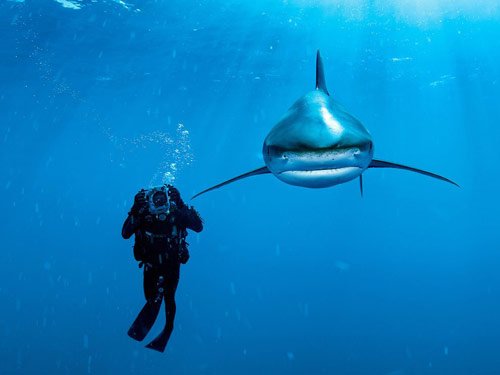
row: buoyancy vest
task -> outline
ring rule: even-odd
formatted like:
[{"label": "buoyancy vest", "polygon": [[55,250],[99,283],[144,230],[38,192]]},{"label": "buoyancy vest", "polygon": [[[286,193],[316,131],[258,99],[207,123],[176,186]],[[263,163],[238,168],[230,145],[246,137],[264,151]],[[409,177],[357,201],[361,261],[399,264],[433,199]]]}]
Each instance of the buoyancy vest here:
[{"label": "buoyancy vest", "polygon": [[163,221],[159,222],[155,220],[151,222],[147,222],[136,232],[134,248],[134,257],[137,261],[147,263],[154,265],[161,265],[169,259],[173,259],[178,260],[181,252],[186,249],[188,245],[185,239],[188,233],[184,228],[180,228],[174,224],[174,217],[172,216]]}]

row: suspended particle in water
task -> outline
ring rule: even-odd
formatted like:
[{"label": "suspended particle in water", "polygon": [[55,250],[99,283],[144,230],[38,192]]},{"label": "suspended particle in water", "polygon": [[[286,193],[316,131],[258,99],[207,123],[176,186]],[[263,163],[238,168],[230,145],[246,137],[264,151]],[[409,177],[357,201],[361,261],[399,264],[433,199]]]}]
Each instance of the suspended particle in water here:
[{"label": "suspended particle in water", "polygon": [[350,269],[350,265],[347,263],[343,261],[339,260],[338,259],[335,263],[335,267],[342,272],[348,271]]},{"label": "suspended particle in water", "polygon": [[83,339],[83,345],[84,349],[88,349],[89,347],[89,339],[87,334],[84,334]]}]

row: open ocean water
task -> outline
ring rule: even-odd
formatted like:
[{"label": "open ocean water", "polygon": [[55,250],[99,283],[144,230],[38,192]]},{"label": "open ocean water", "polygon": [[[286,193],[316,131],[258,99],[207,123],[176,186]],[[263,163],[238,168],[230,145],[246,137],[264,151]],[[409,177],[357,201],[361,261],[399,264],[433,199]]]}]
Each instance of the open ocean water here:
[{"label": "open ocean water", "polygon": [[[166,1],[0,0],[0,249],[0,374],[231,374],[440,375],[500,375],[500,3],[495,0],[294,0],[274,1],[170,0]],[[261,150],[264,137],[295,100],[315,87],[315,50],[321,49],[329,92],[366,126],[374,138],[375,157],[430,170],[459,182],[461,188],[406,171],[374,169],[364,173],[364,198],[356,181],[325,189],[308,189],[287,185],[270,174],[243,180],[190,201],[204,218],[205,231],[188,235],[191,259],[181,270],[175,329],[164,354],[153,352],[126,336],[126,331],[143,304],[142,273],[132,256],[132,242],[121,239],[120,229],[138,189],[173,181],[186,199],[206,187],[263,165]],[[153,338],[163,324],[153,327]]]}]

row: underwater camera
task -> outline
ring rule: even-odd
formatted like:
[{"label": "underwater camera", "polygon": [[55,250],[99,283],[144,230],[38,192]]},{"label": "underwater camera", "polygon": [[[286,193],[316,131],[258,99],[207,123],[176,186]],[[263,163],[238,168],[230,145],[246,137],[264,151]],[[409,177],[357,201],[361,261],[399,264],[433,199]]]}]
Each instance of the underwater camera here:
[{"label": "underwater camera", "polygon": [[163,186],[150,189],[145,192],[145,198],[148,203],[149,213],[155,216],[159,221],[165,221],[170,212],[171,204],[168,192],[168,185],[163,185]]}]

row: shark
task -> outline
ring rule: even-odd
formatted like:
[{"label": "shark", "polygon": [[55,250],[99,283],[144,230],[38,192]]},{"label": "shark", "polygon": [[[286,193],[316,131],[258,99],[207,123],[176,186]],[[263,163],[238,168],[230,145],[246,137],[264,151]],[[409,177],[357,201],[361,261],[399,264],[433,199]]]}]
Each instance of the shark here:
[{"label": "shark", "polygon": [[359,178],[360,191],[363,196],[363,174],[367,169],[378,168],[394,168],[422,174],[458,186],[455,182],[443,176],[413,167],[373,158],[374,152],[374,143],[371,135],[361,122],[349,113],[331,96],[327,88],[322,58],[319,49],[316,56],[316,88],[300,97],[270,131],[263,142],[262,153],[265,166],[250,171],[208,188],[194,195],[193,199],[205,193],[246,178],[259,175],[272,174],[280,180],[288,184],[308,188],[327,188]]}]

